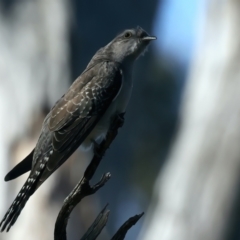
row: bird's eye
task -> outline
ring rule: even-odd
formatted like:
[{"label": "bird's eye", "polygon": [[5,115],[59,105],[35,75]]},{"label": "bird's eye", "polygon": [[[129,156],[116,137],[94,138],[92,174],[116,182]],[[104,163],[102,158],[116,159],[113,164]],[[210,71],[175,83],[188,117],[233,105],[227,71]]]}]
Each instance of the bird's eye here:
[{"label": "bird's eye", "polygon": [[132,35],[132,33],[130,32],[126,32],[124,36],[126,38],[130,38]]}]

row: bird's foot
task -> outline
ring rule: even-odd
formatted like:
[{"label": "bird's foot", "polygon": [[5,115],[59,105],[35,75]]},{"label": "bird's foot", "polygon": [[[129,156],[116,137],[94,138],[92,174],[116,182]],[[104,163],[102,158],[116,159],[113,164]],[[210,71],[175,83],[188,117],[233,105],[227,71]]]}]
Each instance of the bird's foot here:
[{"label": "bird's foot", "polygon": [[112,130],[116,129],[117,128],[122,127],[124,123],[124,118],[125,112],[123,113],[117,114],[115,118],[113,120],[112,126]]},{"label": "bird's foot", "polygon": [[94,140],[92,140],[93,144],[93,151],[95,156],[100,157],[102,156],[101,152],[101,148],[99,143],[98,143]]}]

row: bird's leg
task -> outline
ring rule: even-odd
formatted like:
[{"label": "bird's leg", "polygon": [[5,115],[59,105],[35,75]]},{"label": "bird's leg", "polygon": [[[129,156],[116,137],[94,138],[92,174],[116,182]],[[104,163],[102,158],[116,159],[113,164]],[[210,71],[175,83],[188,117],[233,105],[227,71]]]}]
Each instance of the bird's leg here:
[{"label": "bird's leg", "polygon": [[[124,118],[125,112],[124,113],[118,114],[116,115],[112,121],[109,129],[105,141],[104,139],[101,143],[97,143],[94,139],[91,140],[94,146],[93,148],[94,156],[99,157],[103,157],[103,155],[106,150],[109,146],[117,134],[118,128],[122,127],[124,122]],[[106,142],[109,142],[107,145]],[[105,146],[106,145],[108,146]]]},{"label": "bird's leg", "polygon": [[110,131],[115,131],[119,128],[123,126],[124,122],[124,118],[125,112],[119,114],[117,114],[114,119],[113,119],[111,124]]},{"label": "bird's leg", "polygon": [[101,142],[100,144],[98,143],[93,139],[92,140],[93,146],[93,150],[94,156],[98,157],[102,157],[102,153]]}]

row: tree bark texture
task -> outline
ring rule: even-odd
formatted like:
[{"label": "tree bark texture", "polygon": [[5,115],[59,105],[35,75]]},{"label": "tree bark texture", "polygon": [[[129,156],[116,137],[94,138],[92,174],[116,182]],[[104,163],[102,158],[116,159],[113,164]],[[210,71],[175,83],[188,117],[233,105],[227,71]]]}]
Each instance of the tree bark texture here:
[{"label": "tree bark texture", "polygon": [[[4,177],[11,168],[19,161],[28,155],[34,146],[39,134],[39,126],[36,135],[32,132],[36,131],[33,126],[35,122],[42,121],[41,111],[44,106],[52,106],[55,101],[63,94],[69,84],[69,54],[68,43],[69,13],[67,1],[63,0],[39,0],[33,1],[29,0],[11,1],[0,0],[0,116],[0,159],[1,163],[0,174],[0,190],[1,194],[0,207],[0,218],[1,218],[23,184],[23,180],[26,176],[20,178],[9,183],[4,182]],[[41,193],[37,197],[33,196],[22,213],[18,223],[14,227],[8,234],[4,233],[0,234],[0,239],[8,240],[13,239],[23,239],[27,240],[32,239],[38,240],[43,239],[52,239],[52,226],[48,223],[55,220],[54,214],[49,214],[50,211],[57,213],[59,209],[49,205],[49,197],[54,181],[52,177],[49,181],[48,186],[40,189]],[[21,138],[20,151],[15,151],[15,147],[18,143]]]},{"label": "tree bark texture", "polygon": [[213,0],[206,3],[207,10],[202,28],[200,32],[196,50],[190,71],[182,107],[180,127],[167,162],[160,174],[155,186],[155,195],[141,236],[141,240],[215,240],[236,239],[236,229],[232,226],[239,227],[239,208],[237,204],[239,199],[240,173],[240,30],[239,26],[240,18],[240,1],[234,0],[221,1]]}]

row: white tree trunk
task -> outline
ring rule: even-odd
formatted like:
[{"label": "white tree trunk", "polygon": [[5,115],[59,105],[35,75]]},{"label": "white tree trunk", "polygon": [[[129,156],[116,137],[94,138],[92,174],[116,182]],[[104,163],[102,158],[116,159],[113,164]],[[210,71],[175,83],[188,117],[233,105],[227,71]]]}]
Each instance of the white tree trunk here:
[{"label": "white tree trunk", "polygon": [[231,213],[239,182],[240,156],[240,26],[240,0],[230,0],[222,1],[212,0],[207,3],[208,8],[204,26],[200,35],[200,39],[189,76],[181,114],[181,125],[169,158],[156,183],[154,200],[151,209],[145,222],[145,227],[141,236],[141,240],[223,240],[228,239],[226,235],[230,222]]},{"label": "white tree trunk", "polygon": [[[25,176],[19,180],[9,183],[5,183],[3,179],[6,174],[15,163],[9,164],[10,160],[13,155],[11,151],[14,144],[18,138],[23,139],[27,134],[33,121],[40,116],[41,108],[45,102],[51,105],[63,94],[69,84],[69,78],[68,59],[69,55],[68,44],[69,15],[68,2],[64,0],[26,0],[24,1],[15,1],[9,13],[4,14],[4,10],[0,7],[1,12],[0,19],[0,128],[0,159],[1,163],[0,172],[0,190],[1,194],[0,209],[0,219],[4,215],[26,178]],[[8,234],[4,233],[0,234],[0,239],[8,240],[13,239],[37,240],[53,238],[53,222],[59,209],[54,212],[47,202],[48,197],[51,187],[52,177],[47,187],[40,188],[41,194],[31,198],[22,213],[12,230]],[[34,146],[33,142],[17,156],[18,162],[31,151]]]}]

